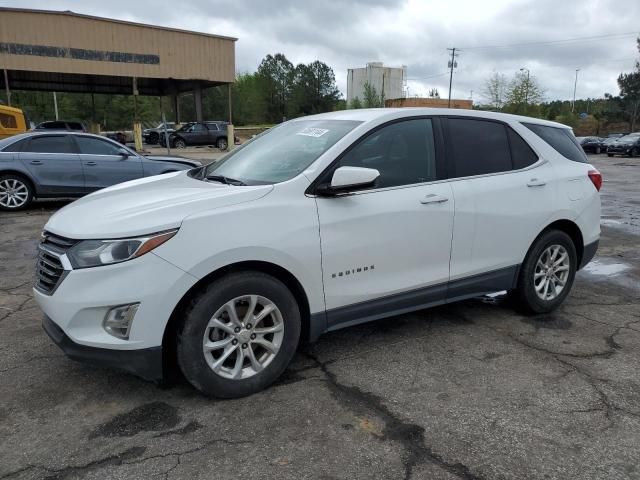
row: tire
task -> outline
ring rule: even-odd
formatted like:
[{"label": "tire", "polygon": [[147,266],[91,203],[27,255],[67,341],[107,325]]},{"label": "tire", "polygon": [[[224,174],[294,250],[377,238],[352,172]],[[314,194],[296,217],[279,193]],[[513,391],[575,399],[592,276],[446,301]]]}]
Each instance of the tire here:
[{"label": "tire", "polygon": [[187,147],[185,140],[181,138],[178,138],[174,140],[174,148],[183,149]]},{"label": "tire", "polygon": [[[301,328],[301,318],[298,304],[289,289],[281,282],[272,276],[259,272],[241,272],[227,275],[213,282],[194,299],[186,309],[183,323],[177,333],[177,362],[185,378],[197,389],[205,395],[221,398],[235,398],[253,394],[267,387],[279,377],[291,361],[297,349]],[[254,323],[264,308],[276,308],[254,324],[249,325],[247,313],[253,301]],[[232,304],[239,323],[234,323],[229,313]],[[275,354],[262,346],[268,344],[275,349]],[[258,333],[258,330],[274,330],[268,333]]]},{"label": "tire", "polygon": [[640,153],[637,147],[634,147],[630,152],[630,157],[637,157]]},{"label": "tire", "polygon": [[0,210],[7,211],[17,211],[26,208],[33,201],[34,191],[31,182],[21,175],[13,174],[0,175]]},{"label": "tire", "polygon": [[600,147],[596,147],[595,152],[595,154],[599,154],[601,153],[601,149]]},{"label": "tire", "polygon": [[217,141],[216,146],[221,150],[226,150],[228,147],[228,143],[226,138],[219,138]]},{"label": "tire", "polygon": [[613,157],[615,155],[612,153],[607,153],[608,158],[609,157]]},{"label": "tire", "polygon": [[[548,230],[539,236],[530,249],[521,267],[516,290],[513,295],[517,308],[525,313],[532,314],[549,313],[558,307],[564,300],[570,291],[574,280],[577,267],[577,257],[575,245],[570,237],[564,232],[557,230]],[[545,264],[550,264],[559,261],[566,253],[566,261],[556,267],[557,271],[548,275]],[[548,255],[555,250],[557,254],[555,258],[551,257],[551,263]],[[558,283],[556,279],[563,281],[563,285],[558,292]],[[545,282],[549,285],[548,290],[544,287]],[[556,289],[552,291],[555,285]]]},{"label": "tire", "polygon": [[159,134],[155,132],[151,132],[148,136],[147,141],[146,143],[152,145],[158,144],[159,142]]}]

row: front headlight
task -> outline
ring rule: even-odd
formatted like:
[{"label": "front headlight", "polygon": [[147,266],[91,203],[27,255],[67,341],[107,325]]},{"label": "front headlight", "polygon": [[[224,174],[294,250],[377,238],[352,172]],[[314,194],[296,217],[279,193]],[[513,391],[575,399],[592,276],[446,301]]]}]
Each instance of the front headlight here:
[{"label": "front headlight", "polygon": [[174,236],[178,230],[173,230],[155,233],[144,236],[124,239],[100,240],[86,240],[80,242],[67,251],[67,255],[71,263],[74,268],[85,268],[112,264],[127,261],[145,254],[161,245]]}]

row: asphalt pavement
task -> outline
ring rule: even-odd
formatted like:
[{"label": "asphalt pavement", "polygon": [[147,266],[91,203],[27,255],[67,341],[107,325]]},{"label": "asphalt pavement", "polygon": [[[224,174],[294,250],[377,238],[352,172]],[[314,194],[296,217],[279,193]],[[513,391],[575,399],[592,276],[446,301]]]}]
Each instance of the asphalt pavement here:
[{"label": "asphalt pavement", "polygon": [[123,373],[91,367],[67,359],[41,330],[41,314],[31,295],[34,261],[39,234],[46,221],[65,202],[39,202],[25,212],[0,215],[0,479],[250,479],[639,479],[640,469],[640,159],[594,157],[590,159],[604,173],[602,239],[596,259],[577,276],[573,291],[563,306],[551,315],[527,317],[516,314],[504,300],[479,299],[396,317],[327,334],[315,344],[300,351],[283,377],[270,389],[244,399],[220,401],[204,398],[184,382],[163,388]]}]

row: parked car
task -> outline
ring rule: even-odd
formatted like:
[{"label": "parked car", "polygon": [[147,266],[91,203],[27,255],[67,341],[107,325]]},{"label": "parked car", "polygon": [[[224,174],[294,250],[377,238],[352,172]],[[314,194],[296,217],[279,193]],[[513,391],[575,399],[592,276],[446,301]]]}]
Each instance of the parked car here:
[{"label": "parked car", "polygon": [[21,109],[0,104],[0,139],[6,138],[27,131],[28,122],[24,113]]},{"label": "parked car", "polygon": [[61,130],[76,131],[85,132],[87,131],[85,127],[81,122],[75,121],[47,121],[39,123],[33,130]]},{"label": "parked car", "polygon": [[176,124],[172,122],[168,122],[164,123],[160,123],[157,127],[148,129],[144,129],[142,133],[143,137],[145,143],[152,145],[158,144],[160,137],[165,135],[165,126],[166,128],[166,132],[169,134],[173,133],[176,129]]},{"label": "parked car", "polygon": [[607,147],[607,156],[612,157],[615,155],[624,155],[632,157],[640,155],[640,132],[632,133],[619,138]]},{"label": "parked car", "polygon": [[584,151],[588,153],[592,153],[599,154],[606,151],[606,146],[603,138],[593,136],[591,137],[579,137],[578,140]]},{"label": "parked car", "polygon": [[155,156],[142,156],[127,148],[109,139],[96,135],[71,132],[48,132],[36,131],[14,136],[0,141],[0,210],[19,210],[29,205],[34,198],[69,197],[77,197],[108,186],[134,179],[192,168],[201,165],[200,162],[175,157]]},{"label": "parked car", "polygon": [[616,139],[626,135],[628,135],[628,133],[609,133],[606,138],[612,138]]},{"label": "parked car", "polygon": [[[205,122],[192,122],[185,125],[181,128],[172,133],[169,137],[170,144],[172,148],[186,148],[187,146],[208,145],[213,145],[222,150],[227,150],[227,122],[217,121],[209,121]],[[166,146],[165,140],[162,135],[158,141],[162,146]]]},{"label": "parked car", "polygon": [[543,120],[482,111],[437,109],[365,109],[334,112],[288,121],[251,140],[210,166],[111,187],[77,201],[53,215],[43,229],[34,295],[45,314],[43,326],[53,340],[72,358],[123,369],[148,379],[162,379],[165,367],[177,364],[188,381],[205,394],[220,397],[241,397],[267,387],[286,369],[301,341],[313,341],[326,331],[507,289],[524,312],[547,313],[557,308],[569,294],[576,272],[594,257],[600,236],[600,173],[591,166],[568,126]]}]

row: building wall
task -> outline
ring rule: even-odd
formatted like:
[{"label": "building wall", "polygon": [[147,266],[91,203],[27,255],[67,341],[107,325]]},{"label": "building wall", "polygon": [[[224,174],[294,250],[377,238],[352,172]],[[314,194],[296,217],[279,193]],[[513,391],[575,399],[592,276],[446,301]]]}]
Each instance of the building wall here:
[{"label": "building wall", "polygon": [[233,82],[235,75],[235,39],[230,38],[87,16],[66,12],[55,12],[0,8],[0,68],[31,71],[155,78],[194,79],[218,82]]},{"label": "building wall", "polygon": [[[448,99],[434,98],[397,98],[385,100],[385,107],[389,108],[408,107],[419,107],[442,108],[448,108]],[[473,104],[472,100],[451,99],[451,108],[462,109],[473,109]]]},{"label": "building wall", "polygon": [[382,63],[370,63],[364,68],[348,69],[347,88],[347,101],[350,102],[357,97],[362,101],[364,98],[364,86],[367,82],[374,87],[378,94],[384,93],[384,98],[398,98],[403,96],[403,89],[406,79],[406,68],[384,67]]}]

